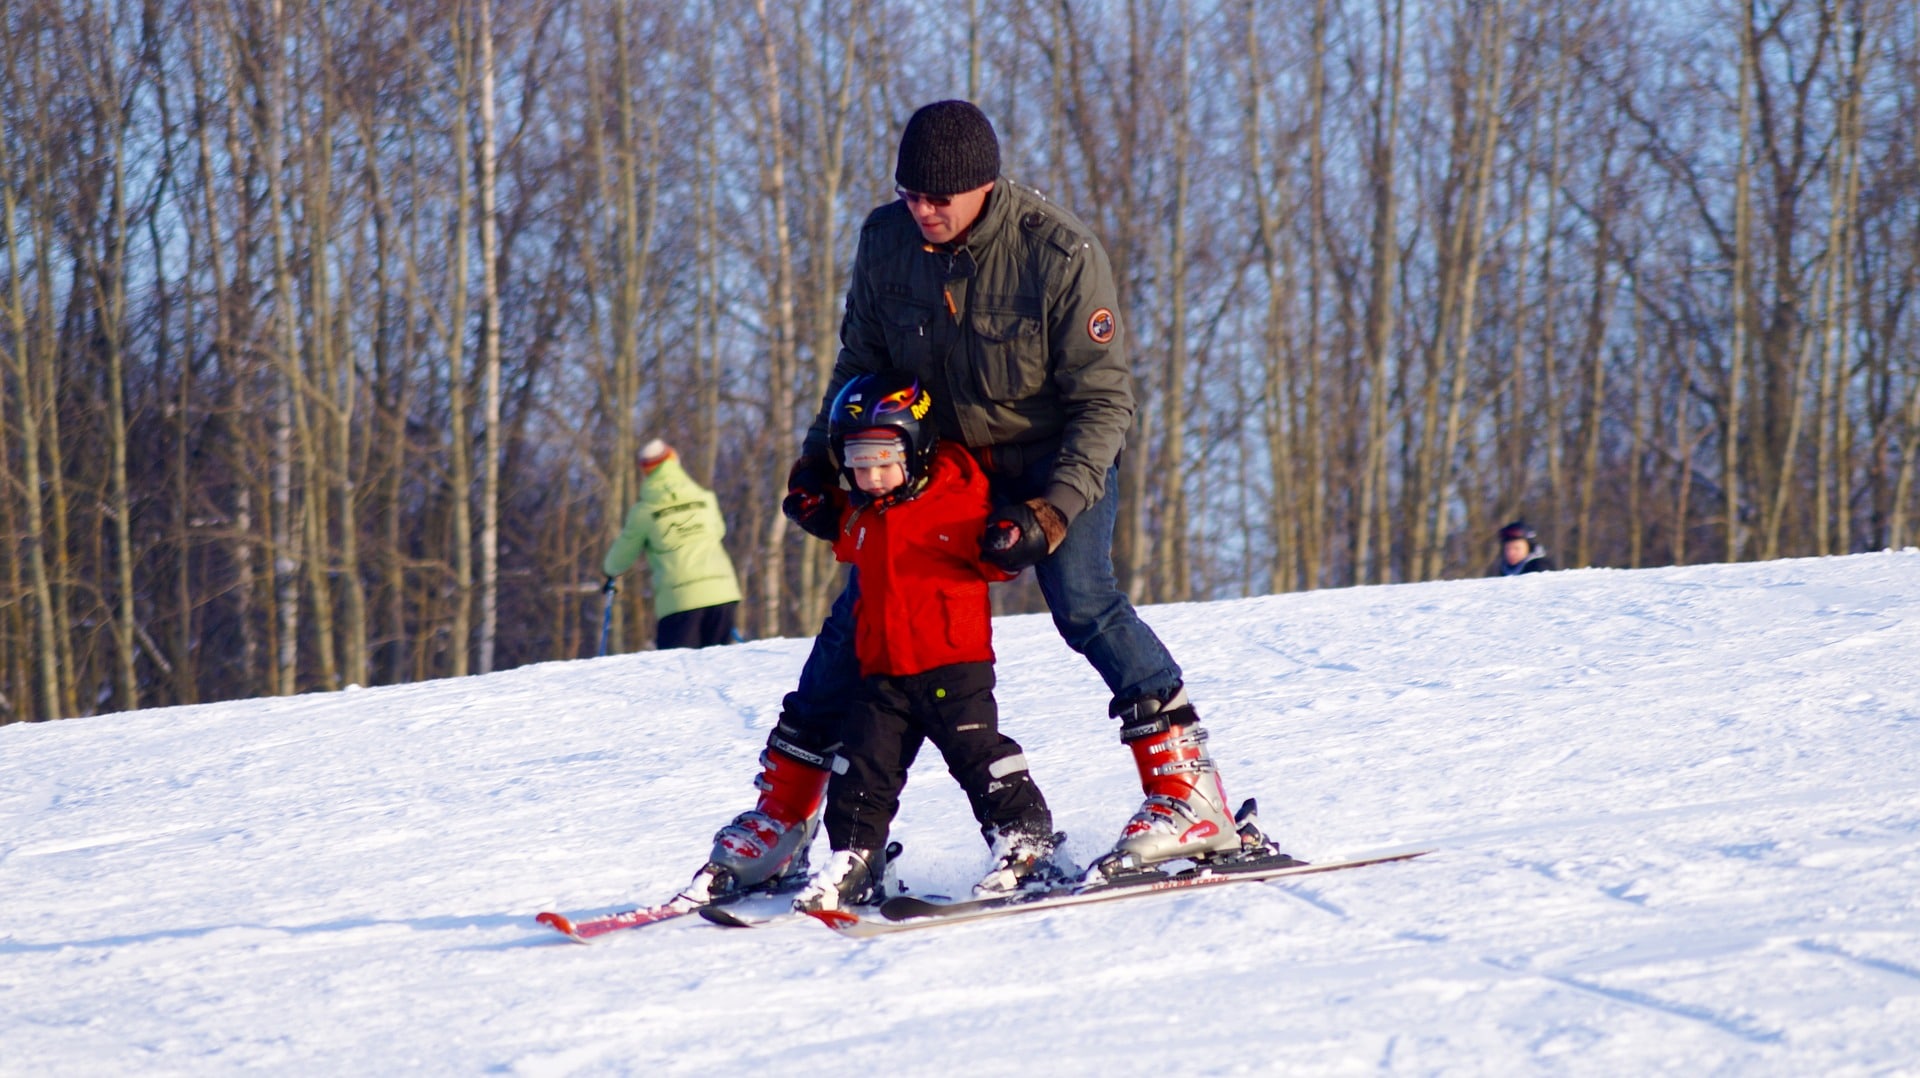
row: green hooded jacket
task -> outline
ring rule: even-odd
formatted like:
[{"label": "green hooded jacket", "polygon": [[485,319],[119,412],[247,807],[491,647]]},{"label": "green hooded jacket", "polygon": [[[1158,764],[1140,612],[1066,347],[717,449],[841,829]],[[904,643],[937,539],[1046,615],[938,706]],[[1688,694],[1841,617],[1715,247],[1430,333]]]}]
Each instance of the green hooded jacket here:
[{"label": "green hooded jacket", "polygon": [[841,330],[842,345],[803,453],[826,457],[828,413],[841,386],[858,374],[897,368],[911,370],[932,395],[939,433],[976,451],[991,470],[1016,470],[1027,459],[1053,458],[1046,496],[1069,520],[1104,494],[1107,473],[1123,446],[1135,405],[1113,272],[1103,248],[1084,224],[1040,193],[999,177],[980,215],[958,247],[928,245],[903,202],[884,204],[869,215],[860,234]]},{"label": "green hooded jacket", "polygon": [[726,528],[713,493],[689,478],[676,454],[668,457],[643,479],[639,499],[630,509],[623,529],[603,560],[603,571],[607,577],[620,577],[645,551],[651,572],[655,614],[659,618],[684,611],[740,601],[741,593],[732,562],[722,543]]}]

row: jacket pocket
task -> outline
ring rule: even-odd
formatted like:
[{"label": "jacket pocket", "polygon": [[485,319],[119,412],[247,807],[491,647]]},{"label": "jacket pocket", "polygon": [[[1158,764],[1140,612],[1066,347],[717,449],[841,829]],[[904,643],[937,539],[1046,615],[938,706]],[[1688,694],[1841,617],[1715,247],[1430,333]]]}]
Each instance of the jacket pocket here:
[{"label": "jacket pocket", "polygon": [[930,370],[935,309],[930,306],[896,301],[887,305],[881,316],[889,356],[894,366],[910,369],[924,377]]},{"label": "jacket pocket", "polygon": [[1017,400],[1031,395],[1043,386],[1047,374],[1046,345],[1043,320],[1030,312],[1005,308],[981,307],[972,312],[971,328],[980,353],[975,367],[981,390],[987,399],[997,401]]},{"label": "jacket pocket", "polygon": [[990,642],[990,612],[983,588],[981,593],[942,590],[941,599],[949,646],[959,655],[967,656],[986,649]]}]

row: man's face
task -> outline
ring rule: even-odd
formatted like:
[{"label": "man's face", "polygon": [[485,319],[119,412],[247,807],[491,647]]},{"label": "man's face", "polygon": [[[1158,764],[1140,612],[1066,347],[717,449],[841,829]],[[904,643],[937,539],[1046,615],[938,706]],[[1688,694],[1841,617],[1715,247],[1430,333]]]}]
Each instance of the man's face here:
[{"label": "man's face", "polygon": [[896,188],[926,240],[934,244],[947,244],[962,236],[979,218],[988,195],[995,184],[990,182],[978,188],[952,195],[931,196]]},{"label": "man's face", "polygon": [[1508,565],[1517,565],[1526,558],[1530,551],[1530,542],[1523,538],[1516,538],[1503,541],[1503,554],[1505,561]]}]

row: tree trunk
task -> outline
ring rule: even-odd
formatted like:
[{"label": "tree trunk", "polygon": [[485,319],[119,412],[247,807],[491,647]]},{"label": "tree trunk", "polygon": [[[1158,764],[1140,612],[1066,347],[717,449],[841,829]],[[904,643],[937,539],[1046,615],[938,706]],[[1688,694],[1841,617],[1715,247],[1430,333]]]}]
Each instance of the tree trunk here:
[{"label": "tree trunk", "polygon": [[[131,529],[132,505],[128,482],[128,436],[126,386],[126,256],[128,229],[125,140],[126,120],[121,102],[120,74],[108,49],[94,55],[93,85],[96,110],[95,144],[104,145],[109,173],[106,210],[99,250],[92,258],[91,284],[99,325],[99,339],[106,363],[107,398],[105,411],[109,456],[109,487],[106,514],[111,522],[114,547],[114,632],[117,709],[133,710],[141,706],[137,670],[135,563]],[[100,26],[93,29],[103,41],[108,28]]]},{"label": "tree trunk", "polygon": [[1738,147],[1735,169],[1733,256],[1731,266],[1731,330],[1725,398],[1725,425],[1722,437],[1726,542],[1725,561],[1736,562],[1741,558],[1740,447],[1742,435],[1741,395],[1746,373],[1751,227],[1750,191],[1752,175],[1751,154],[1751,101],[1756,59],[1755,53],[1753,0],[1741,3],[1740,50],[1737,111]]},{"label": "tree trunk", "polygon": [[33,636],[38,672],[39,714],[48,720],[74,713],[65,709],[68,693],[63,683],[54,591],[46,550],[50,540],[42,491],[46,489],[41,462],[45,434],[40,416],[51,407],[51,399],[43,394],[53,357],[46,343],[53,338],[45,318],[30,328],[25,291],[29,278],[39,276],[41,305],[49,300],[47,261],[51,249],[52,214],[36,214],[33,228],[34,274],[22,265],[18,205],[9,153],[10,139],[0,139],[0,175],[9,178],[0,192],[8,266],[7,313],[14,347],[4,354],[17,386],[23,496],[27,516],[23,545],[33,606]]},{"label": "tree trunk", "polygon": [[1393,292],[1399,279],[1398,200],[1395,160],[1399,113],[1404,73],[1402,58],[1404,0],[1376,0],[1376,15],[1381,37],[1377,75],[1380,85],[1379,94],[1368,103],[1372,122],[1369,175],[1374,210],[1369,256],[1370,291],[1367,303],[1368,417],[1365,455],[1354,544],[1355,584],[1386,583],[1392,579],[1388,454],[1391,431],[1389,416],[1392,333],[1395,314]]},{"label": "tree trunk", "polygon": [[[754,0],[754,10],[758,20],[762,111],[760,117],[760,194],[765,200],[770,253],[767,268],[770,287],[767,335],[768,382],[767,441],[774,447],[796,445],[794,415],[796,399],[795,314],[793,255],[787,173],[788,146],[785,130],[783,82],[775,27],[767,0]],[[778,635],[783,629],[785,542],[788,520],[782,513],[770,514],[762,542],[761,605],[758,630],[763,638]]]},{"label": "tree trunk", "polygon": [[1167,358],[1160,406],[1164,453],[1158,467],[1158,514],[1162,522],[1155,560],[1163,583],[1156,594],[1161,601],[1188,601],[1192,596],[1187,539],[1190,527],[1185,492],[1187,413],[1188,321],[1187,240],[1186,221],[1190,191],[1192,140],[1188,101],[1190,90],[1191,43],[1185,29],[1188,14],[1186,0],[1181,0],[1179,45],[1175,52],[1177,68],[1172,141],[1174,180],[1171,201],[1167,208],[1169,231]]},{"label": "tree trunk", "polygon": [[474,76],[474,28],[468,11],[461,9],[452,28],[455,63],[455,82],[460,91],[452,115],[450,147],[454,165],[453,218],[447,274],[445,344],[448,393],[449,457],[453,589],[446,673],[454,678],[468,675],[472,647],[474,586],[472,501],[473,477],[465,344],[468,297],[469,238],[474,216],[470,171],[473,150],[467,108]]},{"label": "tree trunk", "polygon": [[1442,336],[1442,370],[1452,370],[1444,427],[1429,474],[1430,505],[1422,511],[1419,526],[1426,536],[1425,562],[1418,574],[1423,579],[1439,579],[1444,568],[1448,530],[1446,523],[1462,432],[1482,264],[1483,232],[1493,187],[1494,156],[1502,134],[1508,28],[1503,4],[1496,2],[1479,9],[1480,33],[1473,50],[1479,56],[1478,79],[1470,98],[1471,125],[1476,137],[1473,156],[1464,162],[1471,170],[1462,178],[1461,201],[1466,205],[1452,247],[1458,281],[1453,312],[1440,311],[1440,324],[1454,327],[1451,344]]},{"label": "tree trunk", "polygon": [[[845,286],[837,270],[839,256],[836,233],[847,180],[846,149],[851,130],[856,85],[867,72],[857,45],[857,35],[865,29],[866,7],[856,4],[841,23],[823,28],[822,44],[835,50],[833,55],[812,56],[813,35],[798,25],[794,36],[818,88],[813,138],[819,157],[809,172],[813,182],[807,241],[812,253],[808,320],[812,326],[812,383],[801,387],[803,402],[819,397],[828,383],[838,352],[838,330]],[[809,540],[802,545],[797,601],[799,631],[806,631],[824,621],[834,593],[827,585],[833,578],[834,560],[829,545]],[[977,99],[981,47],[978,0],[968,0],[969,99]]]},{"label": "tree trunk", "polygon": [[481,490],[481,621],[477,670],[483,674],[492,672],[499,624],[499,549],[502,439],[500,294],[496,176],[497,164],[494,44],[491,0],[474,0],[478,9],[476,36],[478,55],[478,108],[481,134],[478,150],[480,261],[482,275],[483,467]]}]

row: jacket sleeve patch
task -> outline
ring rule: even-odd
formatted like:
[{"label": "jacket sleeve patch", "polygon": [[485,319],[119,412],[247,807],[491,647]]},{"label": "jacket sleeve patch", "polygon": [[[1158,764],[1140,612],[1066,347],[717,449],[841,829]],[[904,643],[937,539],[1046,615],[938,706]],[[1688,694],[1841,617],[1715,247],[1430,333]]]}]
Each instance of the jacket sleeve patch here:
[{"label": "jacket sleeve patch", "polygon": [[1112,310],[1103,307],[1094,311],[1089,318],[1087,329],[1088,335],[1095,343],[1103,345],[1110,343],[1115,333],[1115,319]]}]

